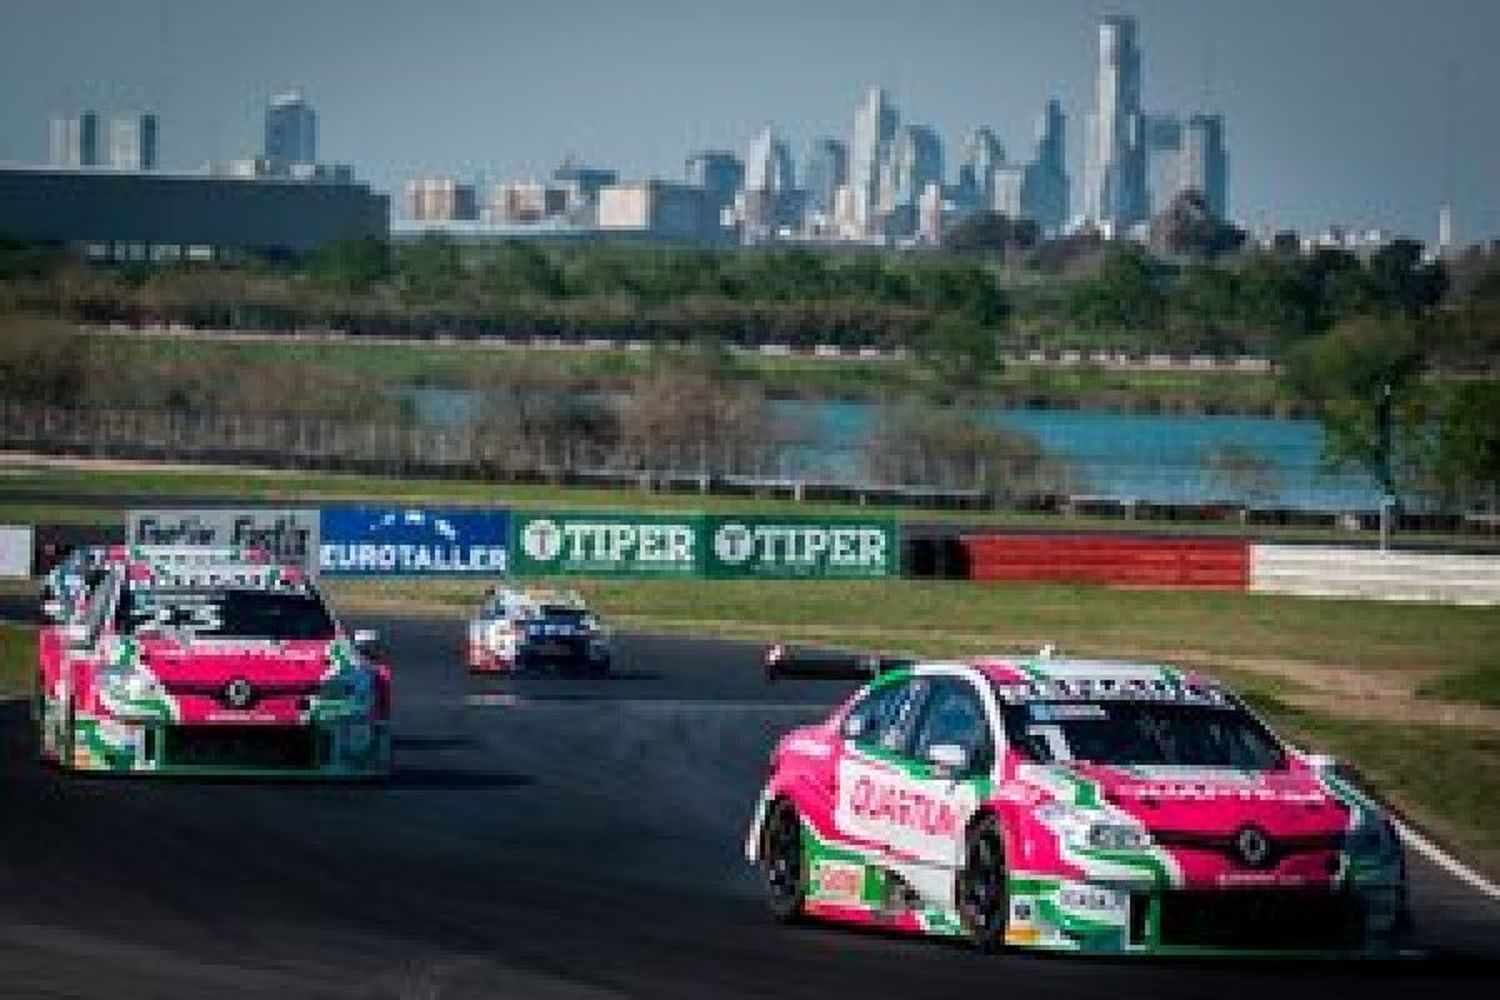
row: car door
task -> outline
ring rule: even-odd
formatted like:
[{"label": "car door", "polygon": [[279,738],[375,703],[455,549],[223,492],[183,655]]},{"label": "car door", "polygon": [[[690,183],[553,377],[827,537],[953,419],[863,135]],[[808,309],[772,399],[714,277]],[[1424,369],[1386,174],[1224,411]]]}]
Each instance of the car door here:
[{"label": "car door", "polygon": [[904,846],[920,863],[951,873],[962,864],[964,832],[983,798],[984,786],[994,770],[995,736],[992,715],[979,691],[971,681],[958,675],[936,678],[915,722],[908,749],[910,771],[920,808],[928,818]]},{"label": "car door", "polygon": [[906,783],[907,743],[930,682],[925,678],[910,676],[874,683],[847,713],[841,725],[841,749],[835,774],[835,824],[841,839],[884,860],[890,846],[893,824],[899,822],[899,800]]}]

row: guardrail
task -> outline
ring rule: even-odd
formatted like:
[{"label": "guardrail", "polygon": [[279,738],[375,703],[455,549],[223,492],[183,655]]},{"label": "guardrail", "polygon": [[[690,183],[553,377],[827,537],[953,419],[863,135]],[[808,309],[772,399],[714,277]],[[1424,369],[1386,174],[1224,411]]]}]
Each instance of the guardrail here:
[{"label": "guardrail", "polygon": [[1252,545],[1250,549],[1248,588],[1253,592],[1307,596],[1426,602],[1481,606],[1500,605],[1500,558],[1476,555],[1363,550],[1323,546]]},{"label": "guardrail", "polygon": [[961,539],[968,555],[969,578],[976,581],[1049,581],[1174,588],[1245,590],[1249,580],[1249,545],[1238,540],[1161,539],[1119,537],[999,536],[971,536]]}]

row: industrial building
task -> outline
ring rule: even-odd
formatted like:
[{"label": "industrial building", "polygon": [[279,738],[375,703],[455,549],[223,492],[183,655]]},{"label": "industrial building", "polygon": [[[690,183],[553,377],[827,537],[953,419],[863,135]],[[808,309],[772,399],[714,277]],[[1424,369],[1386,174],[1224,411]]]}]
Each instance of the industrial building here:
[{"label": "industrial building", "polygon": [[367,185],[323,180],[0,166],[0,238],[61,243],[82,247],[91,257],[118,260],[220,259],[250,254],[294,256],[308,253],[329,242],[366,237],[386,238],[389,230],[387,197],[372,192]]}]

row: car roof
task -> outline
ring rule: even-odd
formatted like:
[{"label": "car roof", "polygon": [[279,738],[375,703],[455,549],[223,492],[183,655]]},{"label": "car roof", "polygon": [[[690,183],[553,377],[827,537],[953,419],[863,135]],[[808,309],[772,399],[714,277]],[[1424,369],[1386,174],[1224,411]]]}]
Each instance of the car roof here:
[{"label": "car roof", "polygon": [[129,560],[124,566],[124,575],[128,587],[133,590],[229,590],[274,591],[305,590],[308,582],[305,572],[298,566],[263,562],[225,561],[179,564],[164,564],[151,559]]},{"label": "car roof", "polygon": [[568,606],[582,609],[586,608],[586,602],[579,592],[572,590],[561,590],[556,588],[499,586],[492,589],[487,596],[487,601],[500,601],[506,603],[526,602],[536,604],[548,604]]},{"label": "car roof", "polygon": [[964,663],[918,663],[913,672],[975,675],[989,682],[1002,702],[1012,703],[1038,700],[1097,699],[1153,701],[1199,701],[1220,705],[1234,700],[1232,694],[1216,680],[1198,673],[1162,664],[1116,660],[1059,657],[1046,652],[1031,656],[987,656]]}]

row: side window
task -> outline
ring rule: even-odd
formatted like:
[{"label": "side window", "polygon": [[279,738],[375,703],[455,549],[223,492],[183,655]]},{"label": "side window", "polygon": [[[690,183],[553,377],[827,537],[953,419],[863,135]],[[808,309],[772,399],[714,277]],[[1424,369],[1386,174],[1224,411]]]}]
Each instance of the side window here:
[{"label": "side window", "polygon": [[[107,577],[94,586],[82,619],[88,641],[91,646],[97,644],[102,630],[114,602],[114,596],[117,589],[116,580]],[[124,600],[123,594],[120,599],[122,604]]]},{"label": "side window", "polygon": [[927,687],[925,681],[907,679],[886,684],[872,689],[847,715],[842,726],[842,735],[860,745],[900,753],[908,741],[913,715]]},{"label": "side window", "polygon": [[970,762],[970,773],[986,770],[993,764],[993,746],[988,717],[981,699],[970,683],[956,678],[945,678],[936,682],[917,730],[911,756],[924,761],[930,749],[941,744],[956,745],[965,751]]}]

